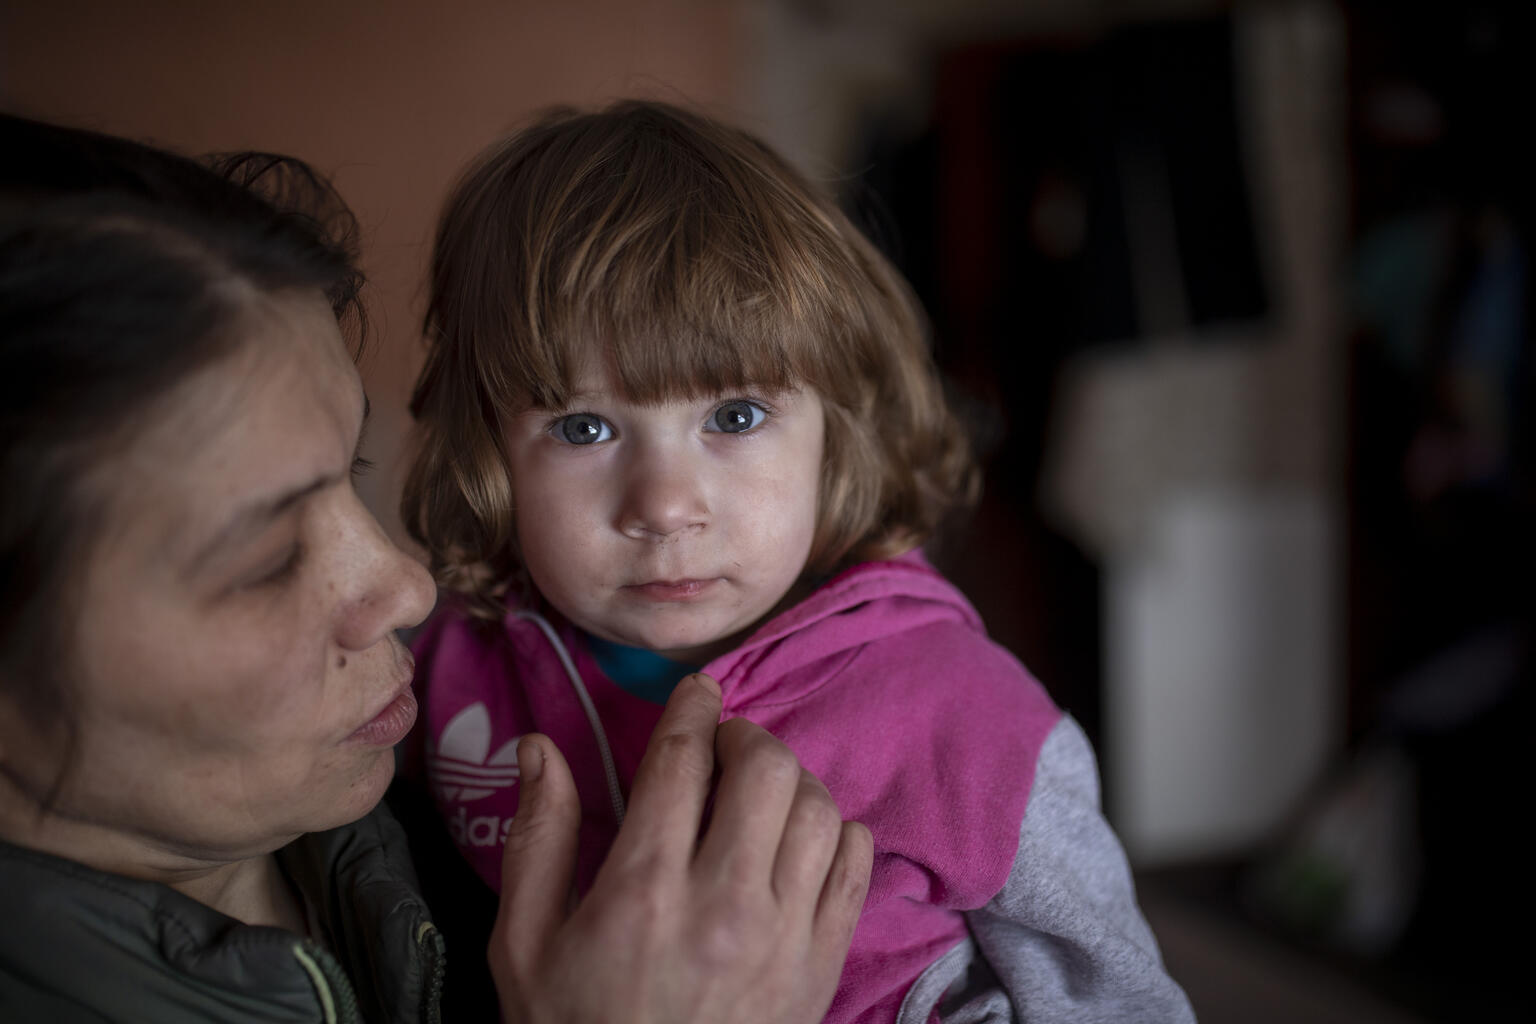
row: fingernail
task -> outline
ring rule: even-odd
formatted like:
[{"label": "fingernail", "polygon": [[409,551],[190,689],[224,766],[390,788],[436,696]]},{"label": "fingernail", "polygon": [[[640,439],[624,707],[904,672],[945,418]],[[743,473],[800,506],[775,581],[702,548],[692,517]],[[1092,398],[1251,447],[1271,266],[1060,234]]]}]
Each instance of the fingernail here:
[{"label": "fingernail", "polygon": [[536,781],[541,777],[544,765],[544,755],[541,747],[535,742],[525,737],[518,743],[517,754],[520,778],[525,781]]},{"label": "fingernail", "polygon": [[720,694],[720,688],[718,682],[712,677],[702,672],[690,673],[689,678],[696,680],[701,684],[705,686],[716,694]]}]

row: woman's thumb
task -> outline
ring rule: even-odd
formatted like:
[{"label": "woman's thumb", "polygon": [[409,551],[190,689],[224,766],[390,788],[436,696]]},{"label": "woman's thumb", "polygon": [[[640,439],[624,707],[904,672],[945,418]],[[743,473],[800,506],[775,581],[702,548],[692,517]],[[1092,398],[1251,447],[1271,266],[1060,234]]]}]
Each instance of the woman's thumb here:
[{"label": "woman's thumb", "polygon": [[530,968],[566,918],[568,896],[574,871],[580,818],[580,803],[570,771],[560,752],[546,736],[531,734],[521,738],[517,752],[519,771],[519,805],[505,841],[502,863],[502,886],[498,913],[489,951],[493,973],[500,976],[509,968]]}]

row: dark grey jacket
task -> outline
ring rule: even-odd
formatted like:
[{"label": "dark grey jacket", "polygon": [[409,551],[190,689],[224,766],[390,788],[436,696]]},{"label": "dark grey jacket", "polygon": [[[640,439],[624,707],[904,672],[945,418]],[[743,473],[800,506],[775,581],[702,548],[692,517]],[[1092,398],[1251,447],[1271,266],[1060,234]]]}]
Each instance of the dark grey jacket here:
[{"label": "dark grey jacket", "polygon": [[443,942],[422,901],[402,829],[382,806],[354,825],[304,837],[277,854],[324,933],[323,944],[277,928],[245,925],[165,886],[96,871],[77,863],[0,842],[0,1021],[174,1024],[303,1022],[397,1024],[436,1022],[444,969]]}]

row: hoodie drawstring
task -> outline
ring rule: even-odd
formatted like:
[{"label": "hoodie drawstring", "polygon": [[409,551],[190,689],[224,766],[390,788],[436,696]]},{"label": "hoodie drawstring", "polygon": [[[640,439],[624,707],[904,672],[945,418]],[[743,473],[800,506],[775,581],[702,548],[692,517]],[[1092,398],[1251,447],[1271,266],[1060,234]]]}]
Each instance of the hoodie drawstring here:
[{"label": "hoodie drawstring", "polygon": [[626,807],[611,749],[599,716],[569,652],[550,623],[537,613],[530,611],[519,611],[514,613],[517,618],[532,622],[538,627],[552,646],[565,670],[594,735],[602,762],[610,798],[617,824],[623,825]]}]

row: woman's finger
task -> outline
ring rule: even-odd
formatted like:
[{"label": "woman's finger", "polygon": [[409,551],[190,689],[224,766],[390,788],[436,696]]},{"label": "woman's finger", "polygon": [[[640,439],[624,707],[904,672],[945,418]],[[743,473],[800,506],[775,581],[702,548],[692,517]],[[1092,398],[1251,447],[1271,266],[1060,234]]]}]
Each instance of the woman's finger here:
[{"label": "woman's finger", "polygon": [[872,836],[866,826],[856,822],[842,823],[838,846],[825,879],[812,928],[812,963],[829,970],[834,979],[839,975],[868,890],[873,854]]},{"label": "woman's finger", "polygon": [[577,790],[565,760],[553,743],[541,735],[522,736],[517,752],[519,771],[519,804],[505,842],[502,861],[502,885],[499,908],[489,952],[493,972],[501,976],[512,966],[523,967],[534,964],[566,919],[568,895],[573,878],[580,820],[580,805]]},{"label": "woman's finger", "polygon": [[[694,865],[697,878],[771,885],[774,866],[802,777],[809,778],[789,748],[762,728],[741,718],[722,723],[715,737],[720,773],[710,825]],[[807,907],[820,885],[820,878],[807,895]],[[820,783],[810,779],[829,805]],[[835,840],[827,846],[826,859],[830,859]]]},{"label": "woman's finger", "polygon": [[803,908],[808,920],[816,910],[833,861],[841,843],[843,822],[840,813],[825,787],[816,777],[802,769],[792,805],[788,811],[773,867],[773,890],[782,904],[794,908]]},{"label": "woman's finger", "polygon": [[714,738],[721,710],[719,687],[712,678],[698,673],[685,677],[674,690],[650,740],[635,777],[625,821],[604,864],[604,870],[622,870],[635,863],[652,867],[659,861],[683,866],[692,857],[699,825],[711,783],[714,764]]}]

